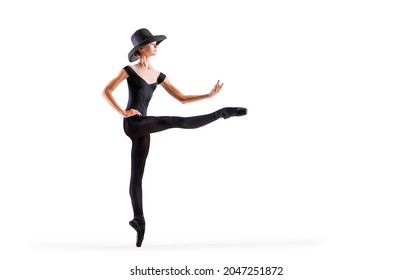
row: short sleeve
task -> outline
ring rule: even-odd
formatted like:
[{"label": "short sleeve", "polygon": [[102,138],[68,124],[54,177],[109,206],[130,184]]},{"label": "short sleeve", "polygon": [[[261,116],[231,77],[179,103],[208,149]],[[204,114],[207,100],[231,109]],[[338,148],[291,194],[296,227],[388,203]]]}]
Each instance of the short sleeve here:
[{"label": "short sleeve", "polygon": [[132,72],[131,74],[131,70],[129,66],[125,66],[123,69],[126,71],[129,76],[131,76]]},{"label": "short sleeve", "polygon": [[165,80],[166,76],[165,74],[161,72],[158,77],[157,82],[157,84],[160,84]]}]

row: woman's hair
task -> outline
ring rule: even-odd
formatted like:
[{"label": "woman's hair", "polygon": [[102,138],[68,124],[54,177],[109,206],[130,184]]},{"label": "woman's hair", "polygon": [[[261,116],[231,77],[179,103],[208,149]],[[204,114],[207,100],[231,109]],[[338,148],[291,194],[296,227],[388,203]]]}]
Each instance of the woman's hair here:
[{"label": "woman's hair", "polygon": [[133,55],[138,58],[140,57],[140,55],[139,50],[136,50]]}]

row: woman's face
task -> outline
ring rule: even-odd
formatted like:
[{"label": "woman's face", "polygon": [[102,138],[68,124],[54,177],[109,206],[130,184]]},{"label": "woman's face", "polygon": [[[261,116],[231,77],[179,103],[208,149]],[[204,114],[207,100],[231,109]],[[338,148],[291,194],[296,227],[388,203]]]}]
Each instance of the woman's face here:
[{"label": "woman's face", "polygon": [[151,56],[156,55],[157,48],[157,44],[156,42],[152,42],[146,45],[141,48],[140,48],[139,52],[143,55],[147,56]]}]

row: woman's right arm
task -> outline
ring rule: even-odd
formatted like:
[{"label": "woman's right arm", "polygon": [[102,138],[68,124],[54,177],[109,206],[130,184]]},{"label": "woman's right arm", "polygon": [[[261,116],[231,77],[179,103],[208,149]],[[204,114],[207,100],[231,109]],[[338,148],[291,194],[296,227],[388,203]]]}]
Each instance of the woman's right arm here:
[{"label": "woman's right arm", "polygon": [[121,82],[127,78],[128,78],[128,75],[125,70],[122,69],[116,77],[110,81],[104,89],[102,93],[102,95],[109,104],[119,113],[124,117],[129,117],[135,115],[142,115],[139,111],[135,109],[131,109],[126,111],[121,108],[116,101],[113,96],[113,92]]}]

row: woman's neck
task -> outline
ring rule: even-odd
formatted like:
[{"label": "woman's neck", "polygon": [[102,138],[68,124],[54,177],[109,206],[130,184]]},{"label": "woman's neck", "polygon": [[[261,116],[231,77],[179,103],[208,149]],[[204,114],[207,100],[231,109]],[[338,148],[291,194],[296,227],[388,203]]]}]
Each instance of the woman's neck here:
[{"label": "woman's neck", "polygon": [[150,57],[142,56],[141,56],[139,61],[137,65],[141,68],[145,70],[151,70],[152,68],[152,67],[150,63]]}]

